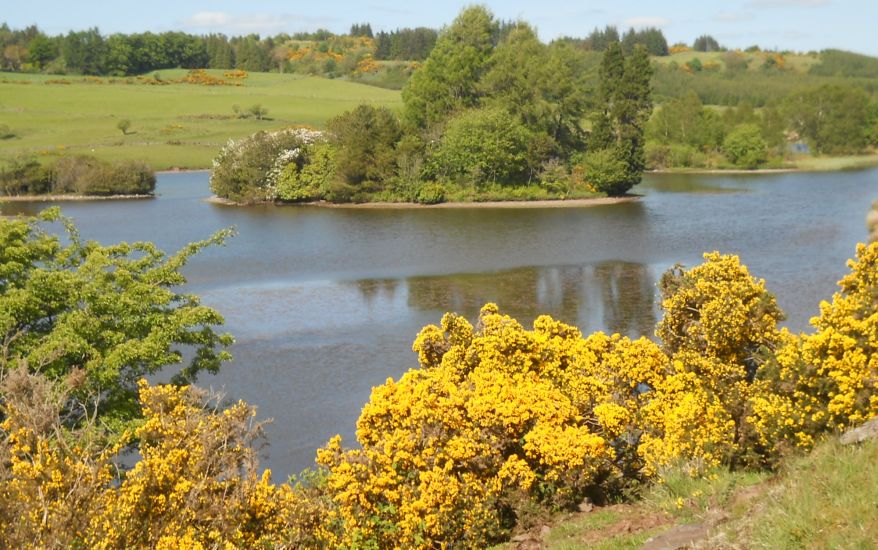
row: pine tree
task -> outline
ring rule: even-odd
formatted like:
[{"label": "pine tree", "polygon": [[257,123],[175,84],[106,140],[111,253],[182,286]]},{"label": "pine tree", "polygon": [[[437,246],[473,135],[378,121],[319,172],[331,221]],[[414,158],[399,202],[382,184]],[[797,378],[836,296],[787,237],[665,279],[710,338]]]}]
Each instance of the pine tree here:
[{"label": "pine tree", "polygon": [[652,71],[647,51],[641,46],[635,47],[633,53],[626,58],[619,43],[611,43],[604,54],[599,73],[600,79],[597,101],[597,108],[592,117],[593,126],[588,140],[589,152],[612,150],[615,161],[621,161],[624,166],[616,182],[602,190],[614,195],[624,194],[640,181],[645,167],[645,128],[652,110],[650,82]]}]

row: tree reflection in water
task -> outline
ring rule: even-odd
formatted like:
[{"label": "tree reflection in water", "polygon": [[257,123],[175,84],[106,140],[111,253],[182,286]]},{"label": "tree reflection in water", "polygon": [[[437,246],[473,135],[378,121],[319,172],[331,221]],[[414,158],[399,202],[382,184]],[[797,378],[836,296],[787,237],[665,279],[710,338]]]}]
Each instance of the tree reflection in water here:
[{"label": "tree reflection in water", "polygon": [[542,314],[548,314],[562,321],[577,325],[586,333],[598,330],[617,332],[634,337],[643,335],[651,336],[656,319],[656,275],[649,265],[634,262],[606,261],[600,263],[575,266],[528,267],[496,272],[408,278],[404,280],[382,279],[359,280],[356,284],[366,305],[371,305],[376,298],[392,299],[404,286],[409,309],[421,312],[429,312],[436,317],[447,311],[453,311],[472,319],[486,302],[495,302],[506,313],[526,323]]}]

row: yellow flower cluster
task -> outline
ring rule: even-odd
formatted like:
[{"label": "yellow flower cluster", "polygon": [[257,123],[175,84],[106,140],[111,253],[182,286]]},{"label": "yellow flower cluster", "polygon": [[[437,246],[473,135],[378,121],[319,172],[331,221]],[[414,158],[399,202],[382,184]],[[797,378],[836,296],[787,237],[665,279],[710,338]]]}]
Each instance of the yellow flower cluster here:
[{"label": "yellow flower cluster", "polygon": [[783,342],[766,371],[763,392],[753,400],[752,422],[756,425],[761,445],[780,453],[784,447],[796,446],[808,449],[813,445],[816,436],[825,432],[840,431],[878,415],[878,315],[878,243],[858,246],[856,259],[849,262],[851,272],[839,282],[840,289],[829,302],[820,303],[820,315],[811,320],[815,333],[796,335],[784,333]]},{"label": "yellow flower cluster", "polygon": [[333,520],[339,523],[337,543],[348,548],[369,540],[381,547],[419,548],[445,544],[481,547],[497,539],[526,500],[563,505],[581,497],[586,489],[632,468],[624,461],[636,461],[635,454],[623,452],[636,438],[633,429],[643,396],[641,383],[663,378],[667,363],[659,348],[644,338],[637,341],[598,333],[585,340],[577,329],[543,316],[530,331],[489,304],[482,309],[477,329],[457,315],[446,314],[440,326],[427,326],[413,343],[422,367],[375,389],[359,420],[357,434],[361,449],[343,450],[337,437],[318,453],[318,462],[329,469],[329,490],[337,506]]},{"label": "yellow flower cluster", "polygon": [[0,547],[29,547],[148,548],[249,548],[280,545],[297,546],[320,534],[320,513],[315,502],[304,501],[291,485],[271,485],[268,471],[257,477],[253,439],[258,432],[252,421],[253,409],[241,402],[219,413],[205,406],[202,393],[188,387],[161,386],[151,387],[141,380],[140,394],[145,420],[136,431],[141,459],[119,482],[112,461],[126,443],[125,439],[110,446],[85,448],[70,444],[69,439],[87,443],[91,437],[84,432],[73,437],[60,431],[59,408],[42,420],[44,430],[35,429],[33,419],[23,417],[15,407],[6,406],[2,429],[7,435],[3,459],[9,464],[8,472],[0,465],[0,513],[5,521],[0,528]]},{"label": "yellow flower cluster", "polygon": [[651,469],[681,458],[706,467],[762,459],[752,457],[752,427],[747,419],[751,401],[762,386],[755,384],[756,374],[772,356],[782,337],[777,325],[784,317],[773,295],[765,289],[764,281],[753,278],[738,257],[714,252],[703,255],[706,262],[687,271],[675,267],[662,278],[662,306],[666,314],[655,330],[673,367],[674,375],[655,387],[657,392],[647,410],[648,423],[643,452]]}]

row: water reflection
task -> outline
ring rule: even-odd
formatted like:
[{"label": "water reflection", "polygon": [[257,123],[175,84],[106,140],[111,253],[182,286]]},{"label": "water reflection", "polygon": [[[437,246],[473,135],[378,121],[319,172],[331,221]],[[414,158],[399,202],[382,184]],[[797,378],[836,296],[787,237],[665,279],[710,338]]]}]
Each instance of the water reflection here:
[{"label": "water reflection", "polygon": [[644,264],[629,262],[604,262],[595,266],[594,275],[601,287],[604,312],[604,324],[610,331],[628,335],[651,335],[656,321],[655,313],[657,293],[656,280]]},{"label": "water reflection", "polygon": [[[161,174],[156,200],[64,203],[64,213],[75,220],[84,238],[106,243],[147,240],[170,252],[228,226],[237,226],[239,234],[225,246],[204,250],[186,266],[187,288],[223,314],[237,343],[231,349],[236,361],[198,382],[258,406],[259,417],[276,419],[268,428],[270,459],[265,463],[282,476],[313,464],[314,451],[337,432],[352,442],[356,419],[372,388],[418,364],[410,346],[418,331],[448,311],[458,311],[472,320],[485,302],[494,301],[526,325],[543,312],[580,327],[585,334],[599,330],[650,336],[657,316],[655,285],[663,271],[676,262],[697,266],[705,250],[739,254],[753,275],[765,279],[789,317],[785,325],[795,331],[805,329],[821,298],[830,297],[857,242],[867,238],[863,220],[878,191],[877,169],[860,172],[753,176],[648,175],[637,191],[644,196],[637,202],[581,209],[345,210],[288,207],[223,208],[202,201],[209,193],[206,173]],[[36,213],[52,203],[12,203],[0,206],[4,213]]]},{"label": "water reflection", "polygon": [[365,305],[371,306],[376,300],[391,301],[398,292],[405,292],[407,307],[431,315],[436,319],[445,311],[453,311],[471,319],[476,317],[480,308],[487,302],[497,303],[502,311],[528,324],[540,314],[548,314],[562,321],[579,326],[585,331],[606,330],[632,336],[651,335],[656,319],[656,267],[634,262],[618,261],[604,261],[599,263],[572,266],[530,267],[490,272],[398,279],[363,279],[350,284],[357,288]]}]

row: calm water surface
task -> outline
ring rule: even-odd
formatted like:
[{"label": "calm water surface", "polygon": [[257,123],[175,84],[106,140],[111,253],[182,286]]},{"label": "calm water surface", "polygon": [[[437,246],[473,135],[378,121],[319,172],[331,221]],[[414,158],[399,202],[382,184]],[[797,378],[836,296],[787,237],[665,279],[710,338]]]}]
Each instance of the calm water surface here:
[{"label": "calm water surface", "polygon": [[[416,365],[410,345],[421,326],[438,321],[444,311],[457,311],[472,318],[484,302],[494,301],[525,324],[544,312],[589,331],[601,330],[648,337],[657,318],[656,283],[662,272],[678,261],[689,266],[699,263],[702,252],[713,250],[739,254],[755,275],[765,279],[788,315],[787,326],[804,330],[820,299],[829,299],[857,243],[866,237],[864,219],[871,201],[878,197],[878,170],[839,173],[756,176],[652,175],[637,190],[644,198],[632,203],[573,209],[516,209],[354,210],[307,207],[226,207],[203,202],[209,194],[207,173],[169,174],[159,176],[157,200],[65,203],[64,212],[75,219],[85,237],[105,242],[151,240],[169,251],[233,225],[239,232],[225,247],[206,250],[185,267],[190,289],[226,316],[227,328],[238,340],[231,350],[236,360],[217,375],[200,379],[200,383],[259,406],[260,417],[275,419],[267,431],[270,442],[267,463],[278,474],[293,473],[313,464],[314,450],[338,432],[352,445],[355,421],[373,386]],[[4,213],[34,213],[46,203],[5,205]]]}]

